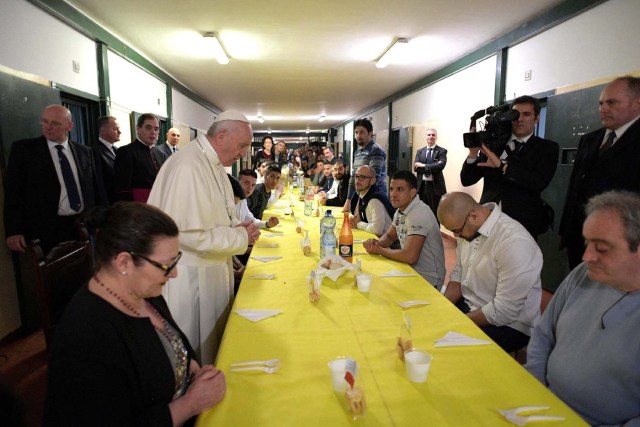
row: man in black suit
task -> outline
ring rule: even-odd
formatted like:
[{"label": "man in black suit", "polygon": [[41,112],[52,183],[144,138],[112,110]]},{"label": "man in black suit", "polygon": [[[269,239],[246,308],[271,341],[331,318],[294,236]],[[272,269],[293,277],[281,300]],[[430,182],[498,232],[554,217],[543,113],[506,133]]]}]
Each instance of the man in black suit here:
[{"label": "man in black suit", "polygon": [[34,239],[40,239],[42,248],[46,253],[58,243],[69,240],[78,240],[79,236],[76,226],[76,221],[82,213],[93,206],[106,204],[106,199],[91,148],[68,141],[68,133],[73,127],[72,117],[68,109],[60,105],[52,105],[45,108],[40,119],[43,135],[37,138],[17,141],[12,144],[7,167],[5,187],[4,220],[6,243],[11,251],[24,252],[27,242]]},{"label": "man in black suit", "polygon": [[582,226],[585,219],[585,205],[592,196],[611,190],[624,190],[640,192],[640,105],[640,78],[625,76],[614,80],[605,87],[600,96],[599,107],[603,127],[581,137],[575,159],[560,226],[561,247],[566,247],[570,269],[580,264],[584,249],[584,240],[582,236]]},{"label": "man in black suit", "polygon": [[511,107],[519,112],[519,118],[512,121],[512,133],[504,150],[499,153],[494,153],[483,144],[481,148],[469,148],[469,155],[462,167],[460,176],[463,186],[471,186],[484,177],[484,185],[480,203],[500,202],[504,213],[521,223],[534,238],[548,229],[552,215],[551,209],[541,198],[540,194],[549,184],[555,173],[558,161],[559,147],[557,143],[533,135],[535,126],[539,121],[540,105],[537,99],[529,96],[522,96],[515,99]]},{"label": "man in black suit", "polygon": [[114,144],[120,140],[121,132],[116,118],[111,116],[104,116],[99,118],[97,123],[98,127],[99,135],[98,141],[93,149],[96,156],[96,164],[99,168],[103,179],[103,184],[109,203],[112,204],[117,200],[115,194],[115,176],[114,167],[117,149]]},{"label": "man in black suit", "polygon": [[179,150],[178,145],[180,141],[180,133],[179,129],[175,128],[170,128],[166,134],[166,143],[161,145],[156,148],[164,155],[165,160],[173,154]]},{"label": "man in black suit", "polygon": [[132,143],[119,148],[117,152],[115,164],[115,179],[116,197],[120,200],[146,202],[158,172],[165,159],[155,146],[159,136],[159,120],[153,114],[145,113],[140,116],[137,121],[137,138]]},{"label": "man in black suit", "polygon": [[443,174],[443,170],[446,165],[447,159],[447,150],[437,145],[437,129],[429,128],[426,132],[426,137],[427,145],[417,151],[414,166],[414,170],[417,174],[418,188],[418,193],[422,201],[430,207],[437,219],[437,211],[441,196],[447,192]]}]

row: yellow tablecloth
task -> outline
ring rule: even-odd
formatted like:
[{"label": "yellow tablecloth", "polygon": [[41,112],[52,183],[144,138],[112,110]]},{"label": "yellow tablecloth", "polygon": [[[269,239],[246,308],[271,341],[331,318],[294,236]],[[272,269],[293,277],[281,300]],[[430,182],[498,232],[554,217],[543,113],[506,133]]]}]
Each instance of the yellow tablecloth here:
[{"label": "yellow tablecloth", "polygon": [[[374,276],[370,294],[360,293],[354,285],[353,273],[349,272],[335,283],[326,277],[322,284],[320,301],[315,305],[309,302],[305,277],[319,262],[319,218],[304,216],[302,205],[296,202],[295,219],[303,219],[312,241],[312,255],[304,257],[300,245],[301,234],[296,233],[294,219],[284,213],[285,200],[281,200],[265,216],[280,216],[280,225],[271,230],[264,230],[258,244],[277,243],[277,248],[254,247],[253,256],[283,256],[279,260],[263,263],[253,259],[249,261],[233,309],[281,309],[283,314],[254,323],[234,313],[230,316],[216,364],[226,375],[228,390],[223,402],[199,417],[197,426],[340,426],[345,425],[390,426],[428,425],[437,426],[511,426],[496,410],[528,405],[549,405],[547,413],[567,417],[562,425],[586,425],[575,413],[532,377],[512,358],[495,345],[435,348],[435,340],[452,331],[478,338],[489,338],[421,277],[382,278],[378,276],[390,270],[414,272],[409,266],[377,256],[365,254],[354,256],[362,261],[364,271]],[[397,302],[426,299],[431,304],[405,310],[412,323],[413,346],[426,350],[433,358],[427,382],[422,384],[411,383],[406,378],[404,364],[397,356],[395,345],[402,321],[402,310]],[[327,363],[338,356],[350,356],[358,362],[360,371],[355,384],[366,392],[367,408],[364,418],[353,420],[347,409],[344,397],[333,391]],[[273,358],[281,359],[281,369],[275,373],[229,373],[230,363]],[[278,274],[274,280],[249,279],[254,274]],[[354,239],[365,239],[373,235],[354,229]],[[342,225],[342,216],[337,208],[337,229]],[[362,245],[355,243],[354,252],[364,252]],[[276,237],[263,236],[276,232]]]}]

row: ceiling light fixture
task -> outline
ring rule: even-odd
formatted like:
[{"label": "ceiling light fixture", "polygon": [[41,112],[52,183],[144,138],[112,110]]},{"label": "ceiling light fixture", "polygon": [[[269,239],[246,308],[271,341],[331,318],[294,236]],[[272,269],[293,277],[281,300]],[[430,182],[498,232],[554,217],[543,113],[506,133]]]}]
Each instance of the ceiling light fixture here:
[{"label": "ceiling light fixture", "polygon": [[263,116],[258,116],[257,119],[260,123],[264,123],[265,119],[264,120]]},{"label": "ceiling light fixture", "polygon": [[204,33],[204,39],[208,49],[212,52],[216,59],[218,63],[224,65],[229,63],[229,57],[226,52],[216,33],[212,32]]},{"label": "ceiling light fixture", "polygon": [[379,58],[376,63],[376,68],[384,68],[391,63],[395,62],[404,58],[407,53],[409,45],[408,39],[404,38],[397,38],[393,43]]},{"label": "ceiling light fixture", "polygon": [[326,116],[326,114],[325,116],[324,114],[320,116],[318,120],[319,122],[323,122],[325,120]]}]

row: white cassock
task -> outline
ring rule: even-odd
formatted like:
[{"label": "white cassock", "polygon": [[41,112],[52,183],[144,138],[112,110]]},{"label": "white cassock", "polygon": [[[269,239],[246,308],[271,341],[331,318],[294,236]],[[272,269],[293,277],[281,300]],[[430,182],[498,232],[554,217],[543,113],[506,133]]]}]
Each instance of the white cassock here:
[{"label": "white cassock", "polygon": [[232,189],[227,175],[215,151],[203,134],[166,161],[158,173],[147,203],[158,207],[174,219],[179,229],[180,250],[184,253],[178,264],[178,276],[168,282],[163,291],[172,315],[200,357],[201,364],[213,364],[229,313],[233,296],[233,272],[231,256],[244,253],[248,245],[248,235],[244,227],[236,227],[240,222],[237,216]]}]

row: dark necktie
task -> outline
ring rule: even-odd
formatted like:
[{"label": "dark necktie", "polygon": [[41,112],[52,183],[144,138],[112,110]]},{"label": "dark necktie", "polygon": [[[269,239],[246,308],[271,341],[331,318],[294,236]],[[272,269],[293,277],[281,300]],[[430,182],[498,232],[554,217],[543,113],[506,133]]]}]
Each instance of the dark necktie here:
[{"label": "dark necktie", "polygon": [[612,130],[608,135],[606,140],[601,146],[599,150],[600,154],[606,151],[610,148],[611,148],[613,144],[616,137],[616,133]]},{"label": "dark necktie", "polygon": [[176,147],[174,147],[176,146],[172,147],[173,153],[176,153],[177,151]]},{"label": "dark necktie", "polygon": [[58,157],[60,162],[61,170],[69,201],[71,209],[77,212],[81,209],[81,201],[77,185],[75,181],[71,167],[68,158],[63,152],[64,146],[57,144],[56,148],[58,152]]},{"label": "dark necktie", "polygon": [[113,151],[114,156],[116,156],[116,152],[117,148],[113,145],[111,147],[112,153]]},{"label": "dark necktie", "polygon": [[513,150],[508,144],[505,149],[508,157],[513,154],[519,152],[524,143],[522,141],[515,139],[512,140],[514,146]]},{"label": "dark necktie", "polygon": [[432,159],[432,153],[433,149],[432,148],[428,148],[428,150],[426,160],[426,164],[431,164],[433,162]]}]

